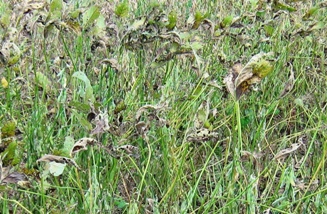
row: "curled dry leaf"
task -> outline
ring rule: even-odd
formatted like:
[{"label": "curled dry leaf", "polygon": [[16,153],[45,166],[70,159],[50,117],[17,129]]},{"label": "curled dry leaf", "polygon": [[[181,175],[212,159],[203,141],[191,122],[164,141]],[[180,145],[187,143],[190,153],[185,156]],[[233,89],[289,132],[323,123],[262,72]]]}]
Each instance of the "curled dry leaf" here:
[{"label": "curled dry leaf", "polygon": [[70,155],[73,156],[74,154],[84,150],[87,150],[87,146],[89,145],[92,146],[98,143],[95,139],[91,138],[90,138],[84,137],[86,138],[82,138],[75,143],[71,150]]},{"label": "curled dry leaf", "polygon": [[3,184],[7,184],[11,183],[16,184],[20,183],[21,184],[25,182],[28,182],[27,176],[24,174],[17,172],[12,172],[2,179],[0,183]]},{"label": "curled dry leaf", "polygon": [[196,142],[194,143],[205,142],[211,140],[217,140],[218,138],[218,134],[207,129],[203,128],[202,128],[192,133],[188,134],[186,138],[188,142]]},{"label": "curled dry leaf", "polygon": [[274,158],[277,160],[282,159],[280,158],[284,158],[291,153],[295,151],[304,144],[300,143],[295,143],[293,144],[292,144],[290,148],[284,149],[277,153]]},{"label": "curled dry leaf", "polygon": [[74,160],[71,159],[66,157],[59,156],[46,154],[46,155],[43,156],[36,161],[37,163],[40,162],[51,162],[49,163],[53,162],[57,163],[66,164],[72,165],[77,168],[80,169],[79,167]]},{"label": "curled dry leaf", "polygon": [[139,121],[140,117],[141,117],[142,113],[150,109],[152,109],[156,111],[163,110],[167,108],[167,107],[166,103],[162,103],[164,104],[152,105],[145,105],[140,108],[137,112],[135,116],[136,121]]},{"label": "curled dry leaf", "polygon": [[99,114],[95,117],[94,122],[96,125],[96,126],[91,132],[91,134],[100,134],[108,131],[110,128],[108,122],[109,124],[108,116],[107,112],[104,112]]},{"label": "curled dry leaf", "polygon": [[258,83],[266,76],[272,71],[273,67],[270,62],[264,59],[264,57],[272,55],[272,53],[260,53],[253,56],[245,66],[243,67],[241,63],[236,63],[229,72],[224,79],[224,82],[228,90],[234,98],[238,99],[246,92],[251,85]]},{"label": "curled dry leaf", "polygon": [[124,146],[120,146],[116,149],[118,150],[122,150],[126,153],[130,155],[137,155],[138,153],[138,148],[134,146],[130,145],[122,145]]}]

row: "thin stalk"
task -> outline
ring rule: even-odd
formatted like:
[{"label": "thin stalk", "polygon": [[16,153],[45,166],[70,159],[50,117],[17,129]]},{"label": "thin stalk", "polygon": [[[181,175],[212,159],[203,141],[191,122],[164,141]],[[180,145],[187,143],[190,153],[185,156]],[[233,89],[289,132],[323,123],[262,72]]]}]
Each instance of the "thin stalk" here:
[{"label": "thin stalk", "polygon": [[235,102],[235,111],[237,122],[238,139],[238,147],[237,147],[239,152],[242,151],[242,137],[241,120],[240,111],[239,100],[238,100],[236,101]]}]

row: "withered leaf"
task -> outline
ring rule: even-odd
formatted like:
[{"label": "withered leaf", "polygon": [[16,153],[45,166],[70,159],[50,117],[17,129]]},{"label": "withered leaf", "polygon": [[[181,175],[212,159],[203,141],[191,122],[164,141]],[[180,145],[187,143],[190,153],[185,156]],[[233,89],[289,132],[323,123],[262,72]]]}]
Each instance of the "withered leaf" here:
[{"label": "withered leaf", "polygon": [[53,162],[62,163],[66,163],[65,159],[63,158],[65,157],[59,156],[46,154],[46,155],[43,156],[36,161],[37,163],[40,162]]},{"label": "withered leaf", "polygon": [[120,146],[116,149],[118,150],[122,150],[128,154],[137,154],[138,152],[138,148],[134,146],[130,145],[122,145],[124,146]]},{"label": "withered leaf", "polygon": [[20,182],[27,182],[28,180],[25,174],[17,172],[13,172],[11,173],[1,180],[1,183],[6,184],[7,184],[11,183],[16,184]]},{"label": "withered leaf", "polygon": [[96,126],[91,132],[91,134],[100,134],[105,132],[109,130],[110,128],[108,123],[109,123],[108,119],[108,115],[107,112],[106,112],[98,114],[95,118],[94,121],[94,122],[96,125]]},{"label": "withered leaf", "polygon": [[43,156],[36,161],[37,163],[40,162],[54,162],[63,164],[67,164],[72,165],[77,168],[80,169],[79,167],[74,160],[66,157],[53,155],[52,155],[47,154]]},{"label": "withered leaf", "polygon": [[193,133],[188,134],[186,138],[188,142],[193,142],[197,143],[204,142],[211,140],[215,140],[218,139],[218,134],[207,129],[203,128],[197,130]]},{"label": "withered leaf", "polygon": [[224,79],[224,82],[228,90],[234,98],[238,99],[246,92],[251,85],[258,83],[266,76],[272,71],[272,66],[267,60],[263,59],[263,57],[272,55],[272,53],[260,53],[253,56],[249,61],[244,67],[239,63],[234,64],[232,68],[229,72]]},{"label": "withered leaf", "polygon": [[95,139],[91,138],[90,138],[84,137],[86,138],[82,138],[76,142],[72,148],[70,153],[72,157],[75,153],[81,152],[79,151],[87,150],[87,146],[89,145],[92,146],[98,143]]},{"label": "withered leaf", "polygon": [[156,111],[161,110],[163,110],[167,108],[166,103],[161,103],[163,104],[153,105],[145,105],[143,106],[139,109],[138,110],[135,116],[136,121],[139,121],[140,117],[141,117],[142,113],[150,109],[152,109]]},{"label": "withered leaf", "polygon": [[274,158],[277,160],[282,159],[280,158],[284,158],[291,153],[295,151],[304,144],[300,143],[295,143],[293,144],[292,144],[290,148],[284,149],[280,151],[276,154]]}]

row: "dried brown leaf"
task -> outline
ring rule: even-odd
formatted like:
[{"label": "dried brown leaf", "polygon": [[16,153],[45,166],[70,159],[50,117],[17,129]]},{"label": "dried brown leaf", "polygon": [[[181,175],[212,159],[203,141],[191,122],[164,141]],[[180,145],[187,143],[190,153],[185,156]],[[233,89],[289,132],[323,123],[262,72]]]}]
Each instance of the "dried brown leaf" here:
[{"label": "dried brown leaf", "polygon": [[27,182],[28,180],[25,174],[17,172],[13,172],[11,173],[1,180],[1,183],[6,184],[7,184],[11,183],[16,184],[20,182]]},{"label": "dried brown leaf", "polygon": [[40,162],[53,162],[62,163],[66,163],[65,159],[66,159],[65,157],[53,155],[51,155],[47,154],[43,156],[36,161],[37,163]]},{"label": "dried brown leaf", "polygon": [[92,146],[98,143],[95,139],[91,138],[84,137],[86,138],[82,138],[75,143],[71,150],[70,155],[73,156],[74,154],[84,150],[87,150],[87,146]]},{"label": "dried brown leaf", "polygon": [[280,151],[276,154],[274,158],[277,160],[282,159],[280,158],[284,158],[291,153],[295,151],[304,144],[300,143],[295,143],[293,144],[292,144],[290,148],[284,149]]},{"label": "dried brown leaf", "polygon": [[156,111],[163,110],[167,108],[167,107],[166,103],[161,103],[163,104],[153,105],[145,105],[140,108],[137,112],[135,116],[136,121],[140,121],[139,120],[143,112],[145,112],[150,109],[152,109]]},{"label": "dried brown leaf", "polygon": [[187,135],[186,139],[190,142],[200,143],[201,142],[205,142],[211,140],[217,140],[218,138],[218,134],[207,129],[203,128],[201,128],[194,132]]},{"label": "dried brown leaf", "polygon": [[73,166],[79,169],[80,169],[80,168],[74,160],[66,157],[53,155],[46,154],[36,161],[37,163],[40,162],[54,162],[64,164],[68,164]]},{"label": "dried brown leaf", "polygon": [[99,134],[107,132],[110,128],[108,122],[109,124],[108,116],[107,112],[106,112],[98,114],[95,118],[94,121],[94,122],[96,125],[96,126],[91,132],[91,134]]}]

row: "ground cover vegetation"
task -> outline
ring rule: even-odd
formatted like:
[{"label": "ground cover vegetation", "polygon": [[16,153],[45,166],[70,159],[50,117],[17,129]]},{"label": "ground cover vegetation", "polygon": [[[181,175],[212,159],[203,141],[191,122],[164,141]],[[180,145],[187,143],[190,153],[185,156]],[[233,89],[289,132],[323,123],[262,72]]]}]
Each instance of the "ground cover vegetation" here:
[{"label": "ground cover vegetation", "polygon": [[0,213],[7,213],[327,213],[326,156],[327,151],[326,108],[327,1],[262,1],[258,0],[238,1],[198,1],[184,0],[161,1],[11,0],[0,0],[0,80]]}]

